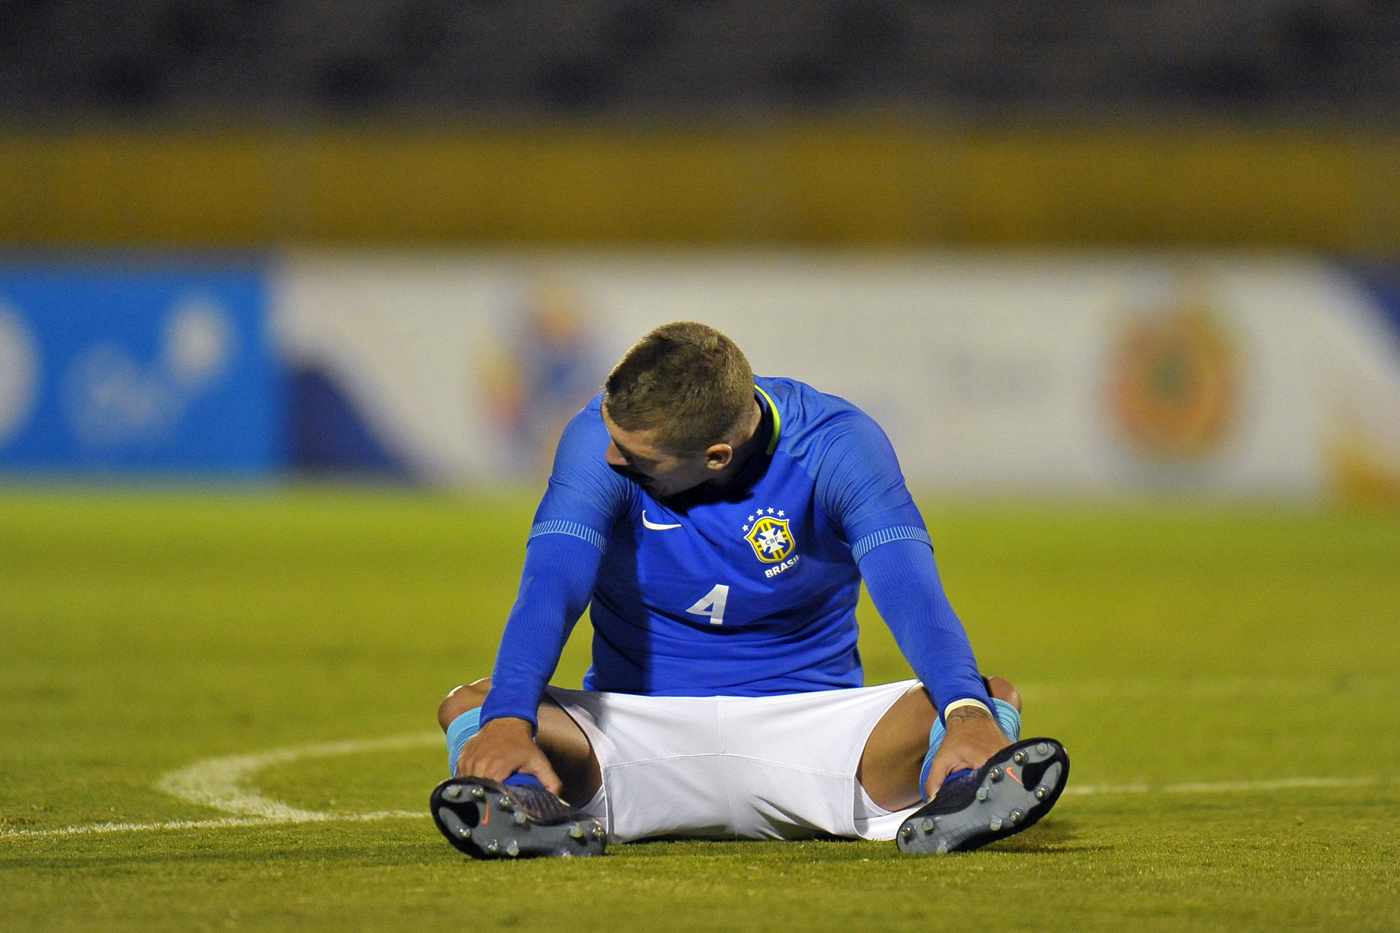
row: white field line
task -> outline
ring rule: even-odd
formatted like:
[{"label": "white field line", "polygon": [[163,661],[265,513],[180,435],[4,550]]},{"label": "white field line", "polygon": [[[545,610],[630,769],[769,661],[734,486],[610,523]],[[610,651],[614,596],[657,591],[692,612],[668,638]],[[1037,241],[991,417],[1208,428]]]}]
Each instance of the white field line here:
[{"label": "white field line", "polygon": [[326,757],[422,747],[442,743],[442,736],[432,733],[419,733],[389,738],[322,743],[209,759],[162,776],[156,787],[186,802],[207,806],[236,816],[209,820],[169,821],[149,823],[99,823],[42,830],[0,830],[0,837],[58,836],[286,824],[333,821],[361,821],[428,817],[426,808],[422,811],[385,810],[362,813],[339,813],[304,810],[268,798],[243,783],[262,768],[305,758]]},{"label": "white field line", "polygon": [[[333,821],[354,822],[428,817],[427,811],[384,810],[361,813],[336,813],[299,809],[266,797],[243,782],[265,767],[301,759],[424,747],[442,743],[442,737],[430,732],[388,738],[320,743],[205,760],[161,777],[158,788],[184,801],[214,808],[236,816],[205,820],[191,820],[144,823],[99,823],[40,830],[0,830],[0,837],[42,837],[257,826]],[[1355,787],[1379,783],[1369,777],[1297,777],[1268,780],[1209,783],[1201,782],[1160,785],[1139,784],[1067,786],[1065,795],[1089,795],[1171,793],[1200,794],[1279,791],[1291,789]]]},{"label": "white field line", "polygon": [[12,830],[0,831],[0,837],[68,836],[168,830],[221,828],[251,826],[263,826],[324,821],[357,822],[404,818],[427,818],[430,814],[426,811],[385,810],[362,813],[312,813],[310,818],[285,819],[265,818],[229,818],[206,820],[170,821],[151,823],[98,823],[43,830]]},{"label": "white field line", "polygon": [[1166,793],[1207,794],[1272,791],[1302,788],[1329,788],[1363,786],[1378,783],[1376,779],[1367,777],[1296,777],[1270,780],[1208,783],[1204,782],[1185,783],[1153,786],[1149,784],[1068,786],[1064,789],[1063,794],[1080,795]]},{"label": "white field line", "polygon": [[157,786],[161,790],[187,802],[206,806],[234,815],[259,817],[278,822],[306,822],[337,818],[336,814],[299,809],[263,796],[256,790],[243,786],[244,779],[269,766],[306,758],[341,756],[369,752],[416,748],[443,742],[442,736],[430,733],[417,734],[370,740],[356,740],[306,745],[249,754],[227,756],[200,762],[162,777]]},{"label": "white field line", "polygon": [[1261,677],[1216,677],[1104,680],[1081,680],[1070,682],[1033,682],[1016,684],[1022,695],[1037,702],[1143,699],[1148,700],[1170,699],[1174,701],[1248,698],[1252,699],[1326,697],[1393,695],[1398,691],[1394,678],[1374,676],[1348,678],[1265,676]]}]

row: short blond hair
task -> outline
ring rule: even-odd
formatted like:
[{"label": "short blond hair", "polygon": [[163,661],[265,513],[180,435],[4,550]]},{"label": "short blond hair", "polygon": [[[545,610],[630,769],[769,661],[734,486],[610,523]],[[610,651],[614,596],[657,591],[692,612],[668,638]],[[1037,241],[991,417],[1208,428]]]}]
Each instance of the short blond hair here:
[{"label": "short blond hair", "polygon": [[693,322],[675,322],[654,329],[630,348],[606,380],[603,404],[611,421],[627,430],[656,430],[656,444],[674,456],[694,455],[729,436],[748,413],[754,397],[753,372],[743,353],[730,338],[710,326]]}]

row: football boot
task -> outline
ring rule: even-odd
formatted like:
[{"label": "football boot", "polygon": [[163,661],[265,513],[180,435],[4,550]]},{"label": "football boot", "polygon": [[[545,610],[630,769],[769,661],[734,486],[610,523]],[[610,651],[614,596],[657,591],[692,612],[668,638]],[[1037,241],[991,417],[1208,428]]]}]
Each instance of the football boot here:
[{"label": "football boot", "polygon": [[1046,815],[1058,800],[1066,784],[1069,772],[1069,758],[1063,746],[1052,738],[1028,738],[995,753],[980,769],[958,773],[945,781],[933,799],[904,821],[895,840],[900,852],[925,854],[969,851],[1027,829]]},{"label": "football boot", "polygon": [[437,827],[455,848],[477,859],[547,857],[572,857],[602,855],[605,849],[606,831],[598,820],[572,808],[568,803],[539,786],[504,784],[480,777],[450,778],[435,787],[430,799],[430,809]]}]

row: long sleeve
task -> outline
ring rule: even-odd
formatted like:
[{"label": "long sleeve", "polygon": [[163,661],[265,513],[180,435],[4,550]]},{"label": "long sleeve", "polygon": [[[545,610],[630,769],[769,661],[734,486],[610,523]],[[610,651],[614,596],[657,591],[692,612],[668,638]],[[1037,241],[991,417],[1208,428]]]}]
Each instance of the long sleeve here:
[{"label": "long sleeve", "polygon": [[535,723],[543,689],[556,669],[565,642],[590,600],[614,519],[626,507],[630,485],[607,466],[603,455],[609,440],[598,411],[600,400],[596,398],[567,425],[559,443],[548,488],[535,515],[528,542],[520,588],[506,624],[493,671],[491,689],[483,706],[482,721],[511,716]]},{"label": "long sleeve", "polygon": [[920,680],[927,686],[940,713],[951,702],[968,697],[992,707],[965,630],[944,593],[931,546],[920,540],[900,539],[870,548],[860,560],[859,567],[873,601]]},{"label": "long sleeve", "polygon": [[944,592],[923,518],[907,490],[894,449],[876,422],[863,415],[848,419],[843,432],[829,448],[818,475],[820,496],[831,514],[839,519],[869,593],[918,677],[928,687],[940,711],[957,699],[972,698],[991,706],[966,633]]},{"label": "long sleeve", "polygon": [[536,724],[538,706],[544,689],[557,666],[565,642],[589,601],[603,553],[586,540],[567,534],[543,534],[532,539],[527,549],[520,589],[509,616],[496,657],[491,688],[483,706],[482,721],[513,716]]}]

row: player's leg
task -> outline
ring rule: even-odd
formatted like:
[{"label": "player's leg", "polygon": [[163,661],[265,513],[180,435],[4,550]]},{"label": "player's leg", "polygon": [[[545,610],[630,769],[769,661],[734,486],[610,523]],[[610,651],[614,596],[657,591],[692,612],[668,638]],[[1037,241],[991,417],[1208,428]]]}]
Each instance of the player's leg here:
[{"label": "player's leg", "polygon": [[[935,797],[905,818],[895,839],[901,852],[919,854],[973,850],[1032,826],[1054,806],[1066,784],[1070,763],[1062,744],[1050,738],[1019,739],[1020,696],[1013,686],[1002,678],[987,681],[999,725],[1012,741],[976,770],[953,773],[938,789]],[[943,737],[942,726],[926,691],[915,687],[899,698],[874,729],[863,752],[858,777],[871,800],[889,811],[911,806],[920,801],[929,763]]]},{"label": "player's leg", "polygon": [[[587,736],[572,718],[550,698],[545,697],[539,708],[536,741],[563,783],[562,799],[577,807],[585,806],[596,794],[601,786],[601,769]],[[483,706],[490,684],[490,678],[483,678],[472,683],[454,688],[443,701],[438,712],[439,725],[444,731],[456,733],[452,724]],[[473,734],[476,724],[470,724]]]},{"label": "player's leg", "polygon": [[[539,708],[536,741],[563,783],[563,800],[549,792],[531,775],[516,775],[502,783],[475,776],[454,776],[436,786],[430,798],[430,811],[439,830],[455,848],[478,859],[544,856],[582,856],[603,854],[607,833],[601,822],[581,809],[601,787],[600,769],[586,735],[556,703],[546,697]],[[490,685],[489,678],[453,690],[439,707],[439,723],[446,732],[452,771],[463,746],[479,728],[479,713]]]},{"label": "player's leg", "polygon": [[[885,809],[893,811],[914,805],[923,799],[920,776],[929,748],[930,733],[938,717],[938,712],[925,688],[917,685],[902,695],[878,722],[866,743],[856,775],[872,801]],[[987,678],[988,690],[993,699],[1008,703],[1018,714],[1023,706],[1020,694],[1010,682],[1000,677]]]}]

